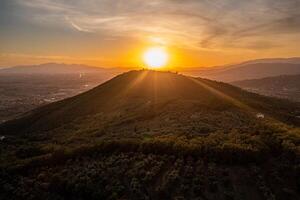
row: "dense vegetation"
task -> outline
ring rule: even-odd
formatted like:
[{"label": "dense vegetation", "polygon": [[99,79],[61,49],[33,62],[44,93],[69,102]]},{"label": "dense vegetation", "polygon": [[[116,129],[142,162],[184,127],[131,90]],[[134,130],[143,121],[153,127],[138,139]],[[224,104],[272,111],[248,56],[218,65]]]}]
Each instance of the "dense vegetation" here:
[{"label": "dense vegetation", "polygon": [[0,182],[2,186],[1,193],[2,198],[7,199],[95,199],[227,199],[297,199],[298,195],[297,191],[299,184],[299,176],[294,177],[299,169],[287,160],[281,157],[276,160],[266,162],[262,165],[254,163],[250,163],[246,165],[233,165],[217,164],[213,162],[208,162],[196,157],[190,156],[180,156],[137,153],[106,153],[92,152],[88,156],[80,157],[75,157],[64,160],[62,155],[56,155],[58,160],[52,162],[48,164],[43,164],[36,168],[32,166],[28,168],[14,169],[11,171],[2,171]]},{"label": "dense vegetation", "polygon": [[7,137],[1,142],[0,173],[0,199],[164,199],[299,199],[300,179],[300,133],[298,116],[299,104],[265,97],[246,92],[226,84],[169,73],[139,71],[124,74],[88,92],[72,98],[37,109],[23,118],[0,125],[0,132]]}]

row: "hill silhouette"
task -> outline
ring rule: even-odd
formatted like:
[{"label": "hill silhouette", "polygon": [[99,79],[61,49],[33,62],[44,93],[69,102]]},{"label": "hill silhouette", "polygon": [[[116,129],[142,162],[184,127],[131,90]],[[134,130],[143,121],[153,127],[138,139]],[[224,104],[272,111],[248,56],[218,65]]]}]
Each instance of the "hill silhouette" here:
[{"label": "hill silhouette", "polygon": [[132,114],[132,118],[138,117],[152,113],[153,117],[148,120],[152,120],[163,113],[165,118],[180,117],[179,112],[187,112],[190,118],[193,114],[197,115],[197,109],[204,109],[219,112],[229,111],[237,114],[242,113],[246,114],[250,119],[255,117],[258,112],[262,112],[268,114],[272,117],[298,124],[299,121],[295,114],[298,108],[297,104],[264,97],[247,92],[228,84],[216,82],[204,79],[190,77],[167,72],[146,71],[133,71],[120,75],[105,83],[83,94],[40,108],[29,113],[22,118],[7,123],[2,125],[2,129],[9,131],[11,126],[14,132],[23,132],[27,130],[31,132],[43,131],[56,128],[62,125],[87,116],[100,114],[110,116],[115,115],[125,117]]},{"label": "hill silhouette", "polygon": [[[124,73],[85,93],[35,109],[18,119],[6,122],[0,125],[0,135],[7,137],[2,142],[2,152],[0,168],[0,183],[6,185],[5,189],[0,189],[2,197],[15,196],[19,198],[26,196],[25,191],[47,197],[66,199],[121,199],[193,199],[197,198],[212,199],[294,199],[298,196],[299,178],[297,164],[299,160],[299,104],[283,100],[261,96],[243,90],[229,84],[167,72],[141,70]],[[34,186],[22,183],[24,179],[31,182]]]}]

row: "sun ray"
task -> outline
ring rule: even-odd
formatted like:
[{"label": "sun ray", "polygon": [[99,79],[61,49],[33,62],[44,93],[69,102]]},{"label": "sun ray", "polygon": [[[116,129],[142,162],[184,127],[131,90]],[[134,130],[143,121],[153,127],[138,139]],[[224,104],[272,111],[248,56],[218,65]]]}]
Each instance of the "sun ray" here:
[{"label": "sun ray", "polygon": [[200,85],[211,92],[224,99],[232,103],[238,107],[249,111],[254,112],[255,110],[249,106],[234,98],[224,93],[223,92],[216,89],[195,78],[190,78],[190,80],[191,80],[197,84]]},{"label": "sun ray", "polygon": [[[256,115],[256,114],[261,112],[261,111],[254,108],[249,105],[246,104],[233,97],[228,95],[221,91],[210,86],[202,81],[201,81],[196,78],[189,77],[190,80],[203,87],[211,92],[224,99],[232,103],[236,106],[252,114]],[[273,123],[277,123],[281,124],[283,123],[279,120],[269,115],[267,115],[269,122]]]}]

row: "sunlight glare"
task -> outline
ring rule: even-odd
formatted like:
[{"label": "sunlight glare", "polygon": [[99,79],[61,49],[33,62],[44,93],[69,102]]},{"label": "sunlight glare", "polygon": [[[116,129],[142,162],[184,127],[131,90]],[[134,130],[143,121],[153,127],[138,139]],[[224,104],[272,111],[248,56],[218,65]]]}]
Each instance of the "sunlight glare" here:
[{"label": "sunlight glare", "polygon": [[165,66],[168,60],[168,54],[164,48],[160,47],[154,47],[150,48],[144,53],[143,58],[144,61],[147,66],[153,69],[161,68],[161,67]]}]

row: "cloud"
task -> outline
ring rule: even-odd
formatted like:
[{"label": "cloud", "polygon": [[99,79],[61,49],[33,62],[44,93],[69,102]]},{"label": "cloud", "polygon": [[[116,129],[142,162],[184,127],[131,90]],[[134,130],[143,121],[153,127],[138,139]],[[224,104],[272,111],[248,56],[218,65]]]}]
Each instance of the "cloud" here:
[{"label": "cloud", "polygon": [[83,28],[78,25],[74,22],[67,16],[65,18],[67,22],[69,22],[72,27],[81,32],[93,32],[91,30]]},{"label": "cloud", "polygon": [[73,30],[85,33],[104,33],[113,37],[118,36],[134,37],[141,38],[150,35],[162,35],[168,37],[173,45],[185,46],[190,48],[209,49],[215,50],[216,49],[237,48],[239,42],[241,48],[254,48],[261,49],[263,46],[275,48],[282,45],[267,39],[263,43],[269,45],[256,45],[258,41],[263,41],[263,38],[279,38],[288,35],[293,35],[300,36],[300,0],[254,0],[250,1],[246,0],[153,0],[149,1],[137,0],[95,0],[91,1],[79,0],[68,1],[64,0],[13,0],[24,12],[24,18],[26,18],[34,23],[38,23],[44,26],[50,25],[60,27],[68,27]]}]

